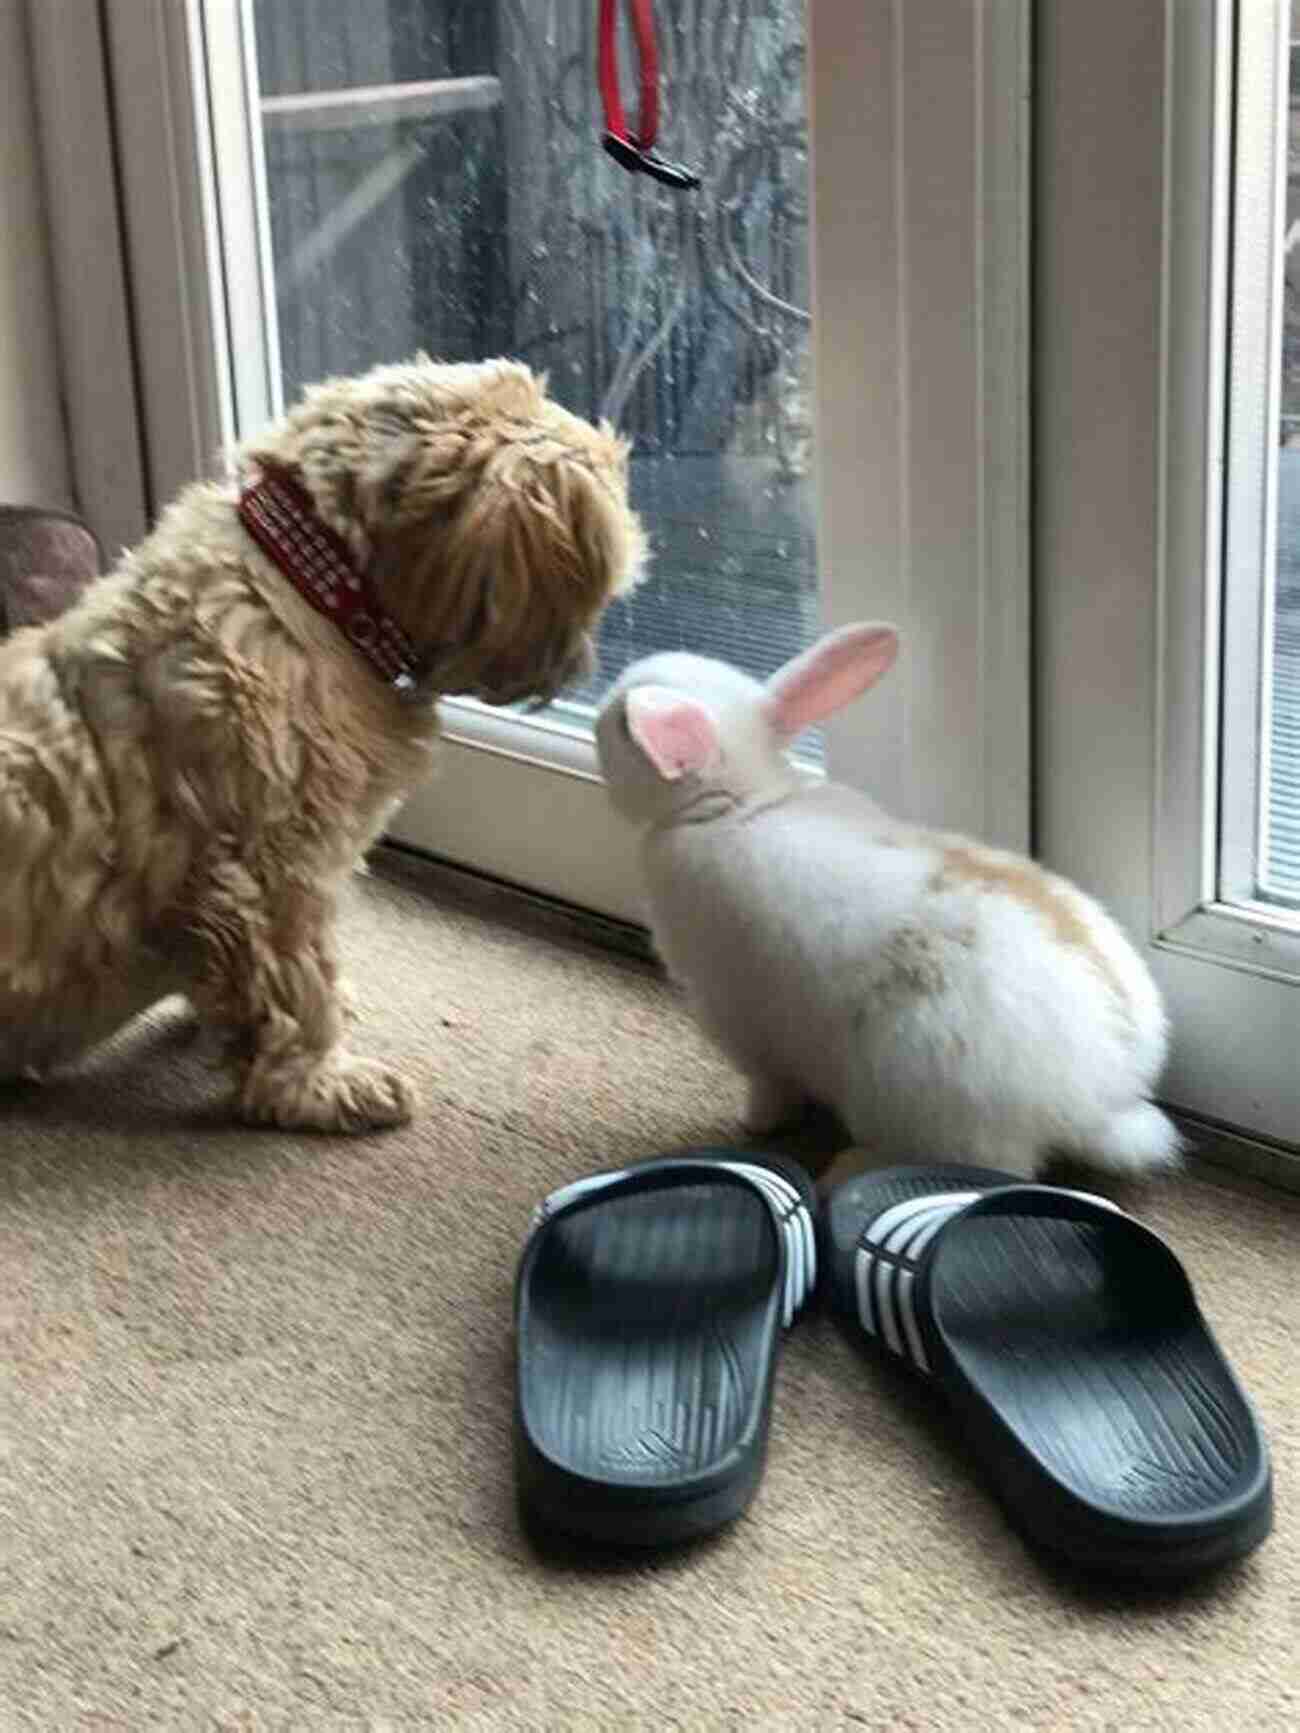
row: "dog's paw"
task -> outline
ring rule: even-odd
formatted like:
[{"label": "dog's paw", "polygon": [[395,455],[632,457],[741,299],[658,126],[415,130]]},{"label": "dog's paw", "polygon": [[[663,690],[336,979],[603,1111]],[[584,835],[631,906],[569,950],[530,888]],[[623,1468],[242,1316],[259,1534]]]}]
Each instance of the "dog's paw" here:
[{"label": "dog's paw", "polygon": [[350,1058],[338,1063],[331,1087],[326,1092],[336,1116],[331,1128],[344,1131],[378,1129],[407,1123],[413,1116],[415,1105],[414,1093],[409,1083],[394,1070],[375,1062]]},{"label": "dog's paw", "polygon": [[356,1133],[393,1127],[410,1121],[415,1105],[412,1088],[398,1073],[376,1062],[338,1054],[311,1069],[265,1073],[249,1078],[239,1102],[244,1117],[254,1123],[275,1125],[281,1128]]}]

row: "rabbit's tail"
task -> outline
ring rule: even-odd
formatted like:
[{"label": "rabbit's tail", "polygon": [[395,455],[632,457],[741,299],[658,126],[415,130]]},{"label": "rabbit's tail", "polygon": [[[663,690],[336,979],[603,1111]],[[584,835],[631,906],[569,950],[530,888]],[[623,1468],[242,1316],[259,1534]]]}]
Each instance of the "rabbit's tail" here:
[{"label": "rabbit's tail", "polygon": [[1114,1173],[1135,1175],[1177,1168],[1181,1163],[1183,1140],[1169,1118],[1152,1103],[1142,1102],[1116,1114],[1089,1140],[1086,1155],[1096,1165]]}]

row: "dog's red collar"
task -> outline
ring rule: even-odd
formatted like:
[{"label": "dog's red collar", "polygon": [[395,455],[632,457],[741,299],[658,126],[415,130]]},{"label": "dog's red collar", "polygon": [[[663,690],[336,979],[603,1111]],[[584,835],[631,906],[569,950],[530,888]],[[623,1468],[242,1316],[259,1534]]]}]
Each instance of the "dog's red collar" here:
[{"label": "dog's red collar", "polygon": [[386,681],[404,689],[414,683],[420,658],[406,634],[384,610],[363,573],[357,571],[345,542],[318,514],[307,490],[286,471],[268,468],[241,491],[238,510],[245,529],[309,603],[333,623]]}]

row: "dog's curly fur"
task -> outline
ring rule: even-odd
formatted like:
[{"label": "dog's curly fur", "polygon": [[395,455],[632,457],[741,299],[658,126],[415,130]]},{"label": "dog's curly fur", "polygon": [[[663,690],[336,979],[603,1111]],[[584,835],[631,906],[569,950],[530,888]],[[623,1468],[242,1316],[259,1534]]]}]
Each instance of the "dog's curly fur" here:
[{"label": "dog's curly fur", "polygon": [[151,535],[61,619],[0,644],[0,1076],[39,1075],[78,1054],[164,994],[180,990],[226,1039],[244,1118],[285,1126],[354,1131],[400,1122],[412,1111],[407,1085],[389,1069],[346,1053],[334,938],[335,900],[342,881],[429,762],[439,694],[470,693],[493,702],[552,693],[589,653],[589,631],[604,604],[639,574],[645,542],[627,503],[625,445],[560,408],[526,367],[506,361],[443,366],[423,358],[313,387],[292,412],[237,453],[240,474],[271,463],[294,472],[420,652],[429,676],[414,698],[385,684],[330,622],[308,605],[240,525],[236,486],[201,482],[182,492]]}]

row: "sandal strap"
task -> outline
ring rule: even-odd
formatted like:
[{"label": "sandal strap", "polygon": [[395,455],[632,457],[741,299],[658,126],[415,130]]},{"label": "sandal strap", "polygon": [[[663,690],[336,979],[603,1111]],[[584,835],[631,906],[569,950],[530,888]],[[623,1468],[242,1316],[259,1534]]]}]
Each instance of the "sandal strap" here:
[{"label": "sandal strap", "polygon": [[859,1237],[854,1269],[858,1315],[864,1330],[927,1375],[932,1370],[917,1309],[916,1285],[933,1259],[941,1235],[955,1220],[972,1215],[1027,1215],[1092,1222],[1114,1215],[1139,1226],[1110,1200],[1096,1195],[1062,1188],[1031,1185],[1016,1185],[992,1189],[937,1192],[893,1204],[866,1222]]},{"label": "sandal strap", "polygon": [[742,1186],[758,1195],[766,1206],[775,1231],[781,1265],[783,1326],[788,1328],[817,1282],[816,1236],[809,1202],[798,1186],[780,1170],[755,1162],[683,1157],[637,1165],[579,1179],[551,1192],[535,1208],[531,1231],[534,1236],[562,1216],[618,1196],[718,1181]]}]

